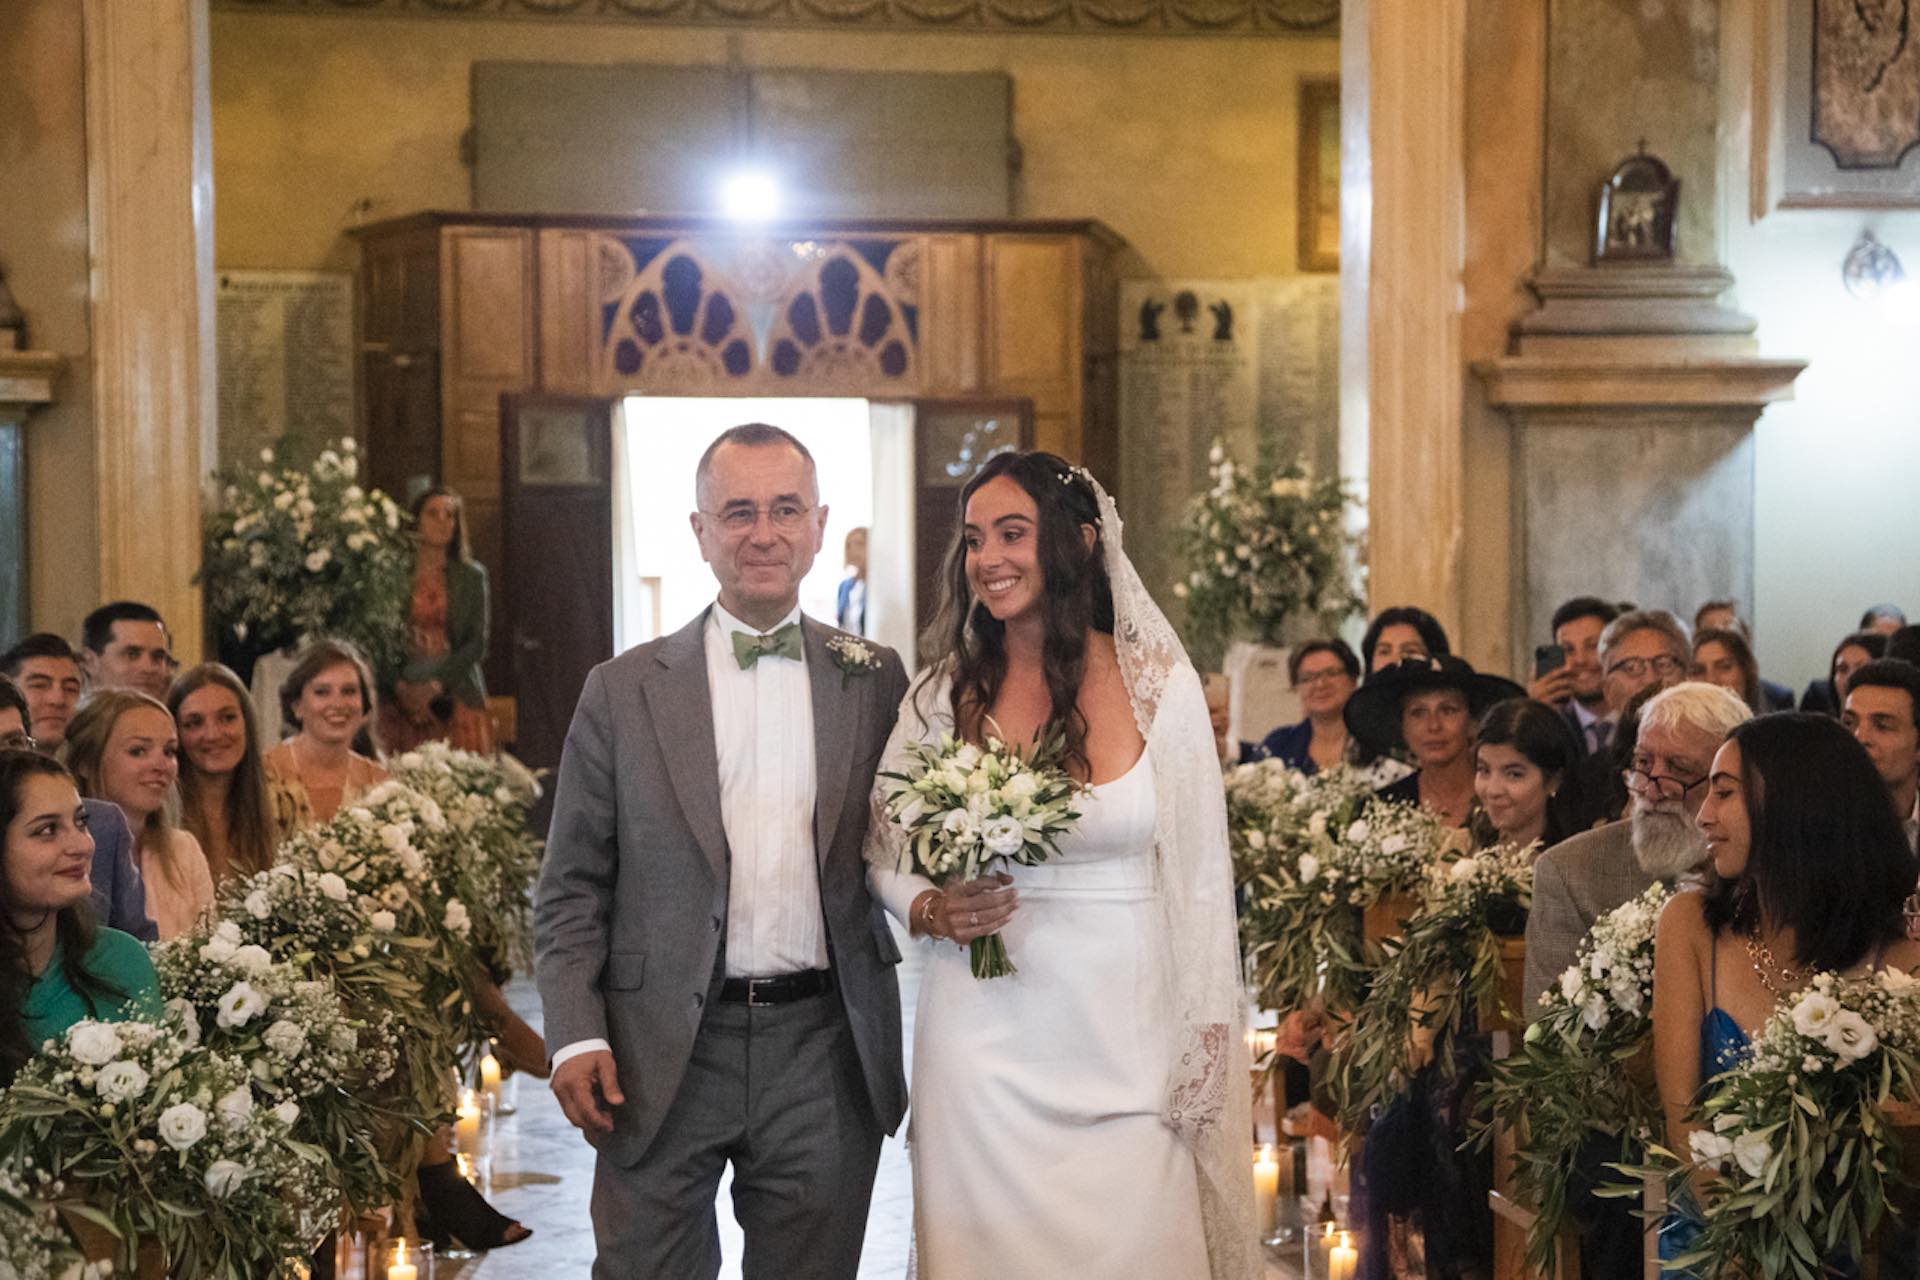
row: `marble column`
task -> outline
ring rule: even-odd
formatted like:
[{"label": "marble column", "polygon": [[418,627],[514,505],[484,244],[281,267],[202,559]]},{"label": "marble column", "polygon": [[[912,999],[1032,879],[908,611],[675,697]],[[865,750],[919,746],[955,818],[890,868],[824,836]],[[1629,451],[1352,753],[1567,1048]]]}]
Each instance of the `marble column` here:
[{"label": "marble column", "polygon": [[84,0],[93,384],[97,442],[99,598],[134,598],[156,606],[170,622],[176,654],[185,663],[199,660],[203,627],[199,591],[190,582],[198,565],[201,487],[214,455],[212,193],[207,0]]}]

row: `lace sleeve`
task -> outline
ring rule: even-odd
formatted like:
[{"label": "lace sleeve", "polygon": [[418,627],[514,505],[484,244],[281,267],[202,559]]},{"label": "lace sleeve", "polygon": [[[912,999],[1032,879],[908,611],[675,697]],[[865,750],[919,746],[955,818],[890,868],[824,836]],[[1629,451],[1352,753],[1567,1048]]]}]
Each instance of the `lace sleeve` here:
[{"label": "lace sleeve", "polygon": [[887,816],[884,799],[885,781],[877,775],[899,769],[905,760],[905,748],[909,743],[929,741],[951,725],[948,693],[951,681],[942,667],[925,670],[908,688],[880,762],[870,797],[870,812],[864,849],[870,887],[889,912],[903,924],[910,925],[908,914],[918,894],[937,886],[907,866],[905,832]]}]

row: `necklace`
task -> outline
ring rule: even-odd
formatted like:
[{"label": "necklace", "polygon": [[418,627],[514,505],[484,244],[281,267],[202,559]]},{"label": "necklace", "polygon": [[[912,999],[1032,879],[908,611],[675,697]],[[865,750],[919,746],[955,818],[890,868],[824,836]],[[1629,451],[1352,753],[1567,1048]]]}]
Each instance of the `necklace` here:
[{"label": "necklace", "polygon": [[[1753,935],[1748,935],[1742,938],[1754,972],[1766,990],[1776,998],[1782,996],[1786,990],[1796,989],[1806,980],[1804,971],[1778,963],[1770,949]],[[1782,986],[1776,986],[1772,974],[1777,974]]]}]

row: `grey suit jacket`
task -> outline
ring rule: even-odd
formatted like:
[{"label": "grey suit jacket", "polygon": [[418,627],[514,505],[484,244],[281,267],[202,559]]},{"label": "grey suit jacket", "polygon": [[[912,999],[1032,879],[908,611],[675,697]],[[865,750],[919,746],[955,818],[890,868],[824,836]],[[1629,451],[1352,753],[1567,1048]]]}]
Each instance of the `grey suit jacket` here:
[{"label": "grey suit jacket", "polygon": [[119,808],[106,800],[87,799],[83,802],[95,848],[91,871],[91,899],[96,918],[104,925],[127,933],[144,943],[157,942],[157,928],[147,911],[142,873],[133,859],[133,841],[129,825]]},{"label": "grey suit jacket", "polygon": [[[690,625],[594,668],[585,683],[564,747],[535,915],[536,965],[548,1045],[558,1047],[598,1037],[611,1043],[626,1103],[616,1110],[614,1134],[597,1141],[602,1152],[622,1166],[637,1163],[662,1124],[683,1076],[725,946],[730,878],[704,640],[708,610]],[[897,980],[899,950],[868,890],[862,853],[873,777],[908,682],[897,654],[868,642],[884,663],[869,674],[843,674],[826,645],[835,630],[803,617],[804,646],[812,693],[816,769],[815,842],[830,957],[876,1119],[889,1133],[897,1127],[906,1104]]]},{"label": "grey suit jacket", "polygon": [[1533,896],[1527,924],[1524,995],[1529,1023],[1539,1017],[1539,996],[1558,982],[1561,974],[1573,962],[1577,948],[1600,916],[1644,892],[1657,878],[1640,869],[1632,850],[1630,822],[1620,821],[1569,838],[1545,852],[1535,863]]}]

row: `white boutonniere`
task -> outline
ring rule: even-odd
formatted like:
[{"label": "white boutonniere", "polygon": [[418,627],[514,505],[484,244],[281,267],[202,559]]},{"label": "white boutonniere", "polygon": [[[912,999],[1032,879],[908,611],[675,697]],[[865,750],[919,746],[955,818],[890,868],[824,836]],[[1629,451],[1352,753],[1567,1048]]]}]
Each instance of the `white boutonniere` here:
[{"label": "white boutonniere", "polygon": [[863,641],[850,635],[839,634],[827,639],[826,646],[843,675],[843,686],[851,677],[867,675],[880,669],[882,662],[876,651]]}]

